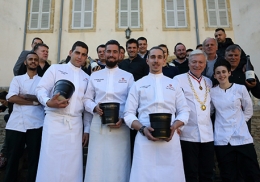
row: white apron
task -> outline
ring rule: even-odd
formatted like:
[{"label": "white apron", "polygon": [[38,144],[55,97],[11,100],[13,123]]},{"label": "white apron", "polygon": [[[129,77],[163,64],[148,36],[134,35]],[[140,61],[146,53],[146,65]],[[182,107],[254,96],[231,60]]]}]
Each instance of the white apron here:
[{"label": "white apron", "polygon": [[73,117],[61,115],[54,113],[48,113],[45,117],[43,128],[41,148],[37,174],[36,182],[83,182],[83,170],[82,137],[83,128],[82,121],[82,117]]},{"label": "white apron", "polygon": [[174,133],[172,140],[168,142],[164,141],[158,141],[154,142],[149,140],[138,132],[135,139],[133,164],[132,165],[130,177],[130,182],[185,182],[185,179],[183,167],[182,155],[179,135],[176,133]]},{"label": "white apron", "polygon": [[124,123],[120,128],[114,129],[110,129],[108,126],[101,124],[101,120],[100,115],[94,114],[90,130],[90,135],[88,149],[88,154],[86,167],[85,178],[84,182],[129,182],[130,166],[131,163],[130,158],[130,138],[129,129]]}]

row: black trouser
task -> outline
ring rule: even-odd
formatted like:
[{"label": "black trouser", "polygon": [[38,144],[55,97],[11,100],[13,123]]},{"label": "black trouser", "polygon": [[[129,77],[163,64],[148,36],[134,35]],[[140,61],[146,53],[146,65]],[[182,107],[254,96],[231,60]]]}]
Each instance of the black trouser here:
[{"label": "black trouser", "polygon": [[[2,146],[1,152],[6,158],[6,138],[5,136],[4,142]],[[7,123],[9,119],[10,115],[11,114],[6,114],[4,117],[5,122]]]},{"label": "black trouser", "polygon": [[130,137],[131,151],[131,162],[133,160],[133,156],[134,148],[135,139],[137,132],[137,130],[134,130],[130,129]]},{"label": "black trouser", "polygon": [[[259,164],[258,164],[256,152],[253,144],[249,144],[236,146],[231,146],[230,144],[223,146],[215,146],[216,155],[220,171],[220,175],[221,177],[223,182],[236,182],[240,180],[243,178],[245,182],[260,182],[260,173]],[[240,179],[237,178],[240,177]]]},{"label": "black trouser", "polygon": [[6,130],[6,137],[7,157],[8,163],[7,163],[5,175],[4,182],[13,182],[17,181],[18,174],[19,160],[22,156],[25,144],[27,145],[28,155],[28,170],[27,181],[30,182],[35,182],[38,164],[40,149],[41,143],[42,127],[38,129],[30,129],[25,132],[21,132],[13,130]]},{"label": "black trouser", "polygon": [[184,170],[185,174],[186,182],[199,182],[197,181],[204,182],[208,182],[212,181],[214,162],[214,143],[212,142],[202,143],[185,141],[181,140],[181,145],[183,157]]}]

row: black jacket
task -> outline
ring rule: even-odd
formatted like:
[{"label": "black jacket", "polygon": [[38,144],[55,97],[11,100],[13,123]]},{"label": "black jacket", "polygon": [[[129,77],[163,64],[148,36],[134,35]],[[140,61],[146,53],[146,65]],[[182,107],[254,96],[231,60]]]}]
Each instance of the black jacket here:
[{"label": "black jacket", "polygon": [[128,57],[128,59],[125,59],[118,64],[119,68],[133,74],[134,80],[136,81],[147,75],[148,75],[149,71],[149,67],[145,60],[138,55],[136,55],[138,56],[131,61]]},{"label": "black jacket", "polygon": [[187,73],[189,71],[188,60],[187,58],[183,63],[180,63],[175,60],[174,59],[172,63],[176,66],[174,67],[177,67],[179,71],[179,74]]}]

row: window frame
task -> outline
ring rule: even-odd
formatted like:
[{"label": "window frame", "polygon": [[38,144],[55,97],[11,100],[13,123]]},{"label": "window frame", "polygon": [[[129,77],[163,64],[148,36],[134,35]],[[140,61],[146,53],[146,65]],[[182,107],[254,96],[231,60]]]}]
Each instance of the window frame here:
[{"label": "window frame", "polygon": [[[118,31],[124,31],[129,27],[124,27],[120,27],[120,17],[119,19],[120,11],[120,4],[121,0],[116,0],[116,21],[115,30]],[[141,31],[143,30],[143,13],[142,0],[139,0],[139,27],[133,27],[129,26],[130,29],[132,30]],[[128,12],[129,14],[129,9]]]},{"label": "window frame", "polygon": [[[73,6],[74,0],[70,0],[70,8],[69,17],[68,32],[92,32],[96,31],[96,15],[97,9],[96,11],[97,6],[97,2],[96,0],[92,0],[92,27],[90,28],[81,28],[83,27],[78,28],[74,28],[72,27],[73,23],[73,12],[74,14]],[[87,12],[85,11],[81,11],[81,13]]]},{"label": "window frame", "polygon": [[189,31],[190,29],[190,24],[189,7],[189,1],[187,0],[183,0],[185,3],[185,7],[186,13],[185,11],[186,21],[186,25],[188,26],[184,27],[167,27],[167,23],[166,12],[167,11],[165,7],[166,5],[165,1],[167,0],[161,0],[162,6],[162,21],[163,19],[162,23],[162,27],[163,31],[173,31],[171,30],[178,31]]},{"label": "window frame", "polygon": [[[210,26],[209,19],[208,1],[209,0],[204,0],[203,3],[204,12],[205,24],[205,29],[207,30],[211,30],[209,31],[215,30],[215,29],[220,27],[225,29],[226,30],[231,30],[233,29],[232,24],[231,11],[230,4],[230,0],[225,0],[226,2],[226,9],[228,22],[226,23],[230,24],[228,26],[224,26],[219,24],[218,25],[214,26]],[[218,15],[217,17],[217,21],[218,23],[220,22],[220,18]],[[219,10],[217,7],[216,11],[218,12]],[[216,2],[217,1],[219,0],[215,0],[215,4]]]}]

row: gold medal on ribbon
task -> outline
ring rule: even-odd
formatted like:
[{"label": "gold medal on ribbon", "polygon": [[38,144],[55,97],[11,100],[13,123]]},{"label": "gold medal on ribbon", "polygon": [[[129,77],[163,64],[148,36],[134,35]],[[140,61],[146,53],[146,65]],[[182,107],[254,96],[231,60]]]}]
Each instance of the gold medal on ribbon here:
[{"label": "gold medal on ribbon", "polygon": [[199,86],[199,89],[202,90],[203,90],[202,86]]},{"label": "gold medal on ribbon", "polygon": [[204,112],[206,110],[206,106],[205,105],[201,105],[201,108]]}]

